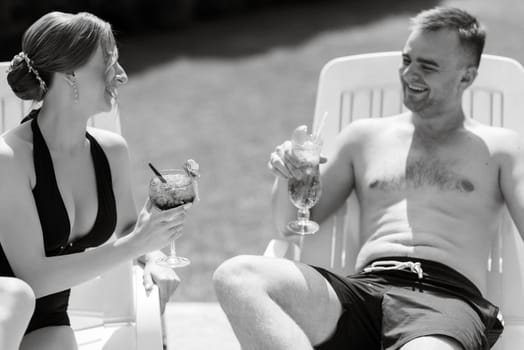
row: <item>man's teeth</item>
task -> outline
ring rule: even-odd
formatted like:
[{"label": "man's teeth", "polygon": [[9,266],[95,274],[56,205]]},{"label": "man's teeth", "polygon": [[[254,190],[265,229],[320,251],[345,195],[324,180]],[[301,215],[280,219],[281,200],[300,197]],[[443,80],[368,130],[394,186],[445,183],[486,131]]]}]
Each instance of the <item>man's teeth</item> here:
[{"label": "man's teeth", "polygon": [[426,90],[425,88],[418,87],[410,85],[407,86],[412,90],[419,92],[422,92]]}]

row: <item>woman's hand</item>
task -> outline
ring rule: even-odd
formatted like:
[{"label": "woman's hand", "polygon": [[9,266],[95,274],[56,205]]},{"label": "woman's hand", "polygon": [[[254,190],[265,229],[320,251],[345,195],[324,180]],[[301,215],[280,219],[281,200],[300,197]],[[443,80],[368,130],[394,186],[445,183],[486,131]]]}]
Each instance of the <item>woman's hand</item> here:
[{"label": "woman's hand", "polygon": [[148,198],[140,213],[134,231],[129,235],[129,239],[139,255],[159,249],[167,245],[173,240],[177,239],[181,235],[188,209],[191,207],[191,203],[176,207],[172,209],[161,211],[153,208],[152,204]]},{"label": "woman's hand", "polygon": [[161,314],[164,313],[166,305],[170,298],[174,293],[181,281],[179,277],[173,269],[171,268],[159,265],[151,259],[145,264],[144,271],[143,281],[146,292],[151,292],[154,283],[158,286],[159,290]]}]

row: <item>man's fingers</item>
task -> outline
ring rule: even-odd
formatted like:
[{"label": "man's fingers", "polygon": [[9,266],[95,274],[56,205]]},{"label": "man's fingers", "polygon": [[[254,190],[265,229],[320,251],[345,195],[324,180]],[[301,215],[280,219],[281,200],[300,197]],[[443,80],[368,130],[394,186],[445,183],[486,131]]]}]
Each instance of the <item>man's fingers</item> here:
[{"label": "man's fingers", "polygon": [[279,175],[287,179],[288,179],[292,176],[291,175],[288,170],[281,158],[275,153],[273,153],[270,160],[268,164],[269,168],[278,175]]},{"label": "man's fingers", "polygon": [[287,170],[288,169],[284,169],[281,167],[273,167],[272,169],[274,174],[285,179],[290,179],[291,177],[291,176]]},{"label": "man's fingers", "polygon": [[285,164],[287,169],[291,175],[293,177],[299,179],[303,176],[301,172],[298,168],[299,164],[295,157],[294,157],[288,152],[284,155],[285,159]]}]

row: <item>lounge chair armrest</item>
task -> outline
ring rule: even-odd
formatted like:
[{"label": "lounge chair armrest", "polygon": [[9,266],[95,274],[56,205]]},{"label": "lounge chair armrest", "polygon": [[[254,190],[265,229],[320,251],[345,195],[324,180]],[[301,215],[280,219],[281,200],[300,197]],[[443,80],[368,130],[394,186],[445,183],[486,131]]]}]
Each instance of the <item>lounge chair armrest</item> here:
[{"label": "lounge chair armrest", "polygon": [[265,251],[263,255],[267,257],[284,258],[296,261],[300,260],[300,255],[301,249],[298,243],[293,242],[289,240],[283,239],[272,239],[267,246]]},{"label": "lounge chair armrest", "polygon": [[158,286],[154,285],[152,291],[147,295],[143,285],[143,270],[140,266],[134,265],[133,270],[136,295],[136,320],[137,342],[137,350],[162,349],[162,329],[160,309],[159,294]]}]

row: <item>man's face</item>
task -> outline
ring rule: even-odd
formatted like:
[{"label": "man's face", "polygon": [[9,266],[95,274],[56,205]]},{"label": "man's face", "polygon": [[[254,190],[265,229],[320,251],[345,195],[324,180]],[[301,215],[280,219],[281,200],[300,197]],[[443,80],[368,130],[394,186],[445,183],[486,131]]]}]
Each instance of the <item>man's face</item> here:
[{"label": "man's face", "polygon": [[410,34],[403,50],[402,65],[399,70],[403,91],[404,103],[408,109],[424,118],[432,118],[455,110],[461,106],[462,92],[467,85],[462,80],[468,66],[468,55],[460,46],[457,34],[449,30],[441,30],[430,32],[423,32],[419,30],[415,30]]}]

